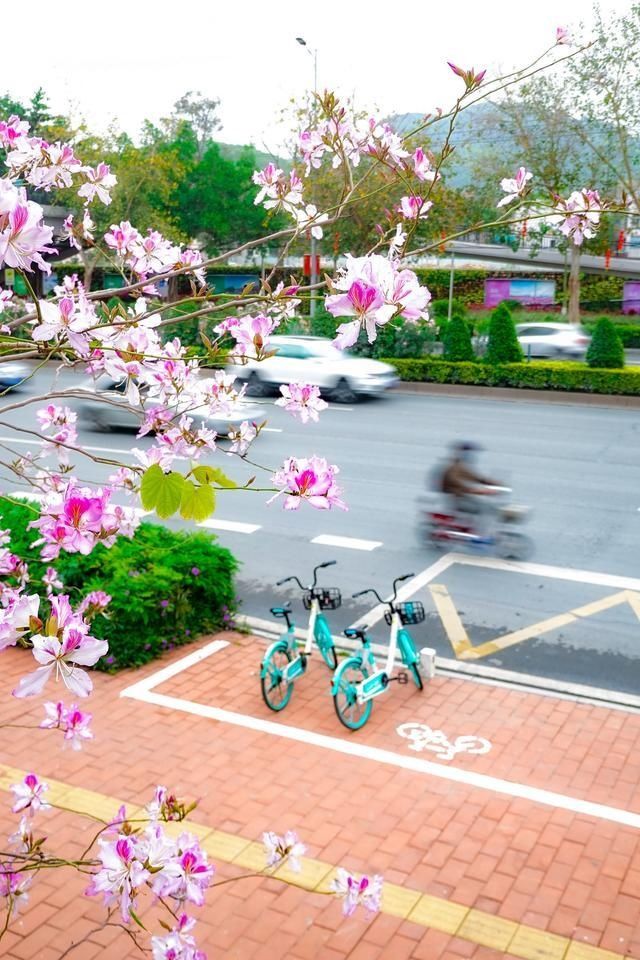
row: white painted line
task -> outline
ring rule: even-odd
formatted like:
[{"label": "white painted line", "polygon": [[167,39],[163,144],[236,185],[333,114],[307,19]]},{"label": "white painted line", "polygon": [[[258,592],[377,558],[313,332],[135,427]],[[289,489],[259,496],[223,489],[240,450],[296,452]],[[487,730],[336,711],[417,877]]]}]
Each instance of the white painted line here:
[{"label": "white painted line", "polygon": [[341,536],[329,535],[319,535],[312,539],[310,543],[367,551],[371,551],[382,545],[382,542],[361,539]]},{"label": "white painted line", "polygon": [[140,699],[140,695],[148,691],[203,660],[229,645],[229,641],[215,640],[200,649],[157,671],[148,677],[124,689],[120,695]]},{"label": "white painted line", "polygon": [[[402,585],[398,591],[397,600],[402,601],[410,597],[434,578],[449,567],[452,563],[451,557],[457,556],[453,554],[449,554],[440,558],[425,570]],[[351,627],[358,627],[364,624],[370,626],[382,619],[388,608],[386,604],[378,604],[373,609],[353,623]]]},{"label": "white painted line", "polygon": [[[112,447],[94,446],[83,444],[81,449],[96,452],[127,454],[131,454],[131,448],[125,449],[116,448]],[[14,444],[32,445],[38,442],[37,438],[29,439],[0,436],[0,442],[4,442]],[[42,440],[48,440],[47,436],[43,435]]]},{"label": "white painted line", "polygon": [[261,432],[276,433],[282,433],[283,429],[279,428],[275,428],[263,427]]},{"label": "white painted line", "polygon": [[203,521],[197,525],[203,527],[220,530],[230,531],[245,534],[251,534],[262,528],[258,525],[242,522],[211,518]]},{"label": "white painted line", "polygon": [[[640,814],[622,809],[463,769],[448,767],[420,758],[397,753],[363,744],[351,739],[343,739],[223,709],[153,692],[153,687],[186,668],[189,656],[125,690],[120,694],[140,701],[233,725],[329,750],[345,755],[393,766],[491,792],[509,796],[640,829]],[[215,645],[216,641],[193,656],[192,663],[204,658],[207,650]]]}]

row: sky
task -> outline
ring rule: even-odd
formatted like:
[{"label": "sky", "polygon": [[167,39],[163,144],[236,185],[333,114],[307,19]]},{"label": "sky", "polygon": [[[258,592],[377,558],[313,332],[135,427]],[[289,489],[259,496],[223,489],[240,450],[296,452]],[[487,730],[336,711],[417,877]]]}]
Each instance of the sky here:
[{"label": "sky", "polygon": [[[380,115],[409,112],[425,113],[452,103],[462,82],[453,76],[445,61],[495,71],[528,63],[553,42],[557,25],[569,26],[589,17],[590,5],[584,0],[539,0],[534,4],[515,4],[500,0],[462,0],[437,4],[428,0],[403,0],[403,4],[369,0],[281,0],[277,4],[254,0],[187,0],[183,3],[163,0],[113,0],[99,5],[63,5],[52,18],[50,0],[31,0],[29,43],[4,44],[0,90],[25,99],[40,85],[47,91],[53,110],[84,117],[93,129],[103,132],[112,121],[135,137],[145,117],[154,121],[170,113],[173,103],[189,89],[221,100],[218,139],[230,143],[251,143],[270,152],[277,152],[284,136],[274,119],[289,101],[313,86],[313,49],[317,50],[318,85],[355,98],[356,108],[377,109]],[[631,0],[602,0],[602,11],[622,13],[629,8]],[[307,49],[295,42],[298,35],[307,40]]]}]

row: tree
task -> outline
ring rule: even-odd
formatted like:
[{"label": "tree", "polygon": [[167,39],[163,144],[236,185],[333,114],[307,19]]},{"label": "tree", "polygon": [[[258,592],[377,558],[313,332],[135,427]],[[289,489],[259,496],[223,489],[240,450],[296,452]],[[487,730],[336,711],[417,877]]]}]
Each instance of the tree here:
[{"label": "tree", "polygon": [[475,356],[471,340],[471,335],[469,325],[461,313],[455,313],[446,327],[443,340],[444,348],[443,359],[455,362],[473,361]]},{"label": "tree", "polygon": [[518,340],[512,316],[507,306],[501,302],[493,311],[490,320],[488,342],[485,358],[488,363],[501,363],[518,362],[523,359],[523,352]]},{"label": "tree", "polygon": [[601,317],[597,324],[586,355],[586,362],[590,367],[603,368],[622,368],[625,364],[625,357],[623,343],[616,331],[614,324],[607,317]]},{"label": "tree", "polygon": [[178,126],[180,122],[186,121],[191,127],[196,137],[198,160],[202,159],[214,132],[223,126],[216,113],[220,105],[220,99],[212,99],[204,97],[200,91],[188,91],[179,100],[175,102],[172,117],[168,122]]}]

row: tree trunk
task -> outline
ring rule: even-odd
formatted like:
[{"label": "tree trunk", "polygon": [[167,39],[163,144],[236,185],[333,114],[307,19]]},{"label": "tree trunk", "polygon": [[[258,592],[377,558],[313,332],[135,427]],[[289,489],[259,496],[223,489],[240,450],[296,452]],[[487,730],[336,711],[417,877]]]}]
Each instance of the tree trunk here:
[{"label": "tree trunk", "polygon": [[98,253],[91,254],[88,250],[83,248],[80,252],[81,259],[84,267],[84,286],[87,291],[91,290],[92,277],[98,257]]},{"label": "tree trunk", "polygon": [[568,319],[569,323],[580,324],[580,249],[579,245],[572,243],[570,249],[570,265],[569,282],[568,286],[569,290]]}]

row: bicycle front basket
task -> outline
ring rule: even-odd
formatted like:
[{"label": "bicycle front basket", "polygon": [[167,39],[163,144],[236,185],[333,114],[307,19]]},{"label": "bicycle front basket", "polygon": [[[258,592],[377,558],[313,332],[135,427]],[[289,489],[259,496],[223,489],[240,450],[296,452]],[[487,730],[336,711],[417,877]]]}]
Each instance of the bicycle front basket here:
[{"label": "bicycle front basket", "polygon": [[337,610],[341,605],[342,598],[339,588],[315,588],[314,590],[306,591],[303,595],[303,604],[305,609],[309,610],[313,599],[317,600],[321,611]]},{"label": "bicycle front basket", "polygon": [[[395,604],[395,609],[399,614],[402,625],[414,625],[425,621],[425,612],[423,604],[417,601],[409,602],[399,603]],[[392,614],[388,609],[385,613],[385,621],[391,626]]]}]

